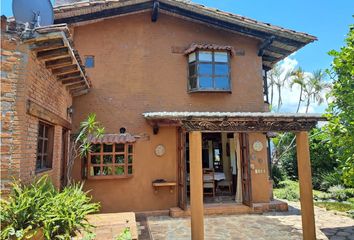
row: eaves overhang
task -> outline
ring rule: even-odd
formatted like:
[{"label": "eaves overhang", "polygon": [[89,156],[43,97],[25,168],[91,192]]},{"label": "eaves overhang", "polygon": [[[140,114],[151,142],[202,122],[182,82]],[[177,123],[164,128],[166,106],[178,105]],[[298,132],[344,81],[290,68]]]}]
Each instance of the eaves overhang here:
[{"label": "eaves overhang", "polygon": [[55,18],[55,23],[64,23],[77,25],[94,22],[109,18],[142,12],[153,11],[154,2],[158,2],[159,10],[164,13],[217,28],[240,34],[260,40],[260,52],[259,56],[262,57],[263,65],[266,70],[270,69],[273,65],[304,46],[316,40],[316,37],[308,34],[287,29],[241,16],[187,1],[180,0],[101,0],[99,1],[80,1],[73,3],[61,5],[54,8]]}]

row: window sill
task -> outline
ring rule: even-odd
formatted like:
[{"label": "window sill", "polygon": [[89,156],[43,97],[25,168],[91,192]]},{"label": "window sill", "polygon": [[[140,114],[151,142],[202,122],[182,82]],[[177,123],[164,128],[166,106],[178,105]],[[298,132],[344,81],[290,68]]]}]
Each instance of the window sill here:
[{"label": "window sill", "polygon": [[227,93],[231,94],[232,93],[231,89],[226,90],[220,89],[197,89],[195,90],[188,90],[188,93]]},{"label": "window sill", "polygon": [[104,180],[119,179],[128,179],[133,177],[133,175],[124,175],[122,176],[88,176],[87,179],[90,180]]},{"label": "window sill", "polygon": [[36,170],[35,171],[36,176],[37,174],[41,174],[45,172],[48,172],[52,170],[52,168],[45,168]]}]

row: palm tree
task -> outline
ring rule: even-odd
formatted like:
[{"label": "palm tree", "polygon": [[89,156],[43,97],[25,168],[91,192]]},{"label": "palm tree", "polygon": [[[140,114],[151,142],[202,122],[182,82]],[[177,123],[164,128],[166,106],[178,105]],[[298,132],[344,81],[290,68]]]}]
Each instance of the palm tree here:
[{"label": "palm tree", "polygon": [[275,65],[275,67],[270,71],[269,72],[268,77],[268,81],[269,83],[268,88],[270,88],[270,105],[273,106],[274,93],[274,89],[276,84],[275,85],[276,80],[275,80],[279,75],[280,77],[280,69],[279,65]]},{"label": "palm tree", "polygon": [[306,85],[306,81],[305,74],[301,67],[299,67],[291,73],[292,79],[290,85],[291,88],[296,84],[300,86],[300,91],[299,100],[296,112],[297,114],[299,111],[299,110],[301,103],[303,100],[302,98],[304,89]]},{"label": "palm tree", "polygon": [[323,93],[324,90],[330,87],[330,84],[329,84],[325,82],[324,81],[326,75],[324,71],[320,70],[315,70],[312,75],[308,80],[304,89],[305,94],[307,102],[306,103],[306,112],[307,114],[310,105],[310,101],[313,100],[313,102],[317,102],[317,104],[321,104],[324,100]]},{"label": "palm tree", "polygon": [[277,110],[279,113],[280,108],[282,104],[282,89],[285,83],[285,82],[289,77],[291,72],[290,71],[284,72],[283,68],[282,70],[279,64],[278,64],[274,66],[274,67],[270,72],[268,76],[269,76],[271,91],[271,106],[273,103],[273,101],[274,87],[276,87],[278,94],[278,99]]}]

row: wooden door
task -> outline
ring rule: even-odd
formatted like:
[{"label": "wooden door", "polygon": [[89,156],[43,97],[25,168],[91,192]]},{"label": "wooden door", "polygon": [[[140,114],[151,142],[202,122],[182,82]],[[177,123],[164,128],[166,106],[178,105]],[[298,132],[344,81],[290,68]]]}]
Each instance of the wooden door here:
[{"label": "wooden door", "polygon": [[178,133],[177,131],[178,139],[178,145],[177,149],[178,159],[178,170],[177,168],[178,174],[178,205],[181,209],[186,210],[187,208],[187,201],[186,170],[186,156],[185,158],[186,150],[185,146],[186,140],[186,133],[180,128],[178,128]]},{"label": "wooden door", "polygon": [[68,151],[69,145],[68,147],[69,139],[69,132],[67,129],[63,128],[62,131],[62,141],[61,164],[61,171],[60,178],[61,188],[64,188],[66,184],[66,173],[67,171],[66,166],[67,168]]},{"label": "wooden door", "polygon": [[251,206],[252,201],[251,186],[251,181],[250,162],[249,149],[248,138],[248,134],[246,133],[241,133],[240,136],[240,144],[241,165],[241,170],[242,188],[243,204],[248,205],[246,206]]}]

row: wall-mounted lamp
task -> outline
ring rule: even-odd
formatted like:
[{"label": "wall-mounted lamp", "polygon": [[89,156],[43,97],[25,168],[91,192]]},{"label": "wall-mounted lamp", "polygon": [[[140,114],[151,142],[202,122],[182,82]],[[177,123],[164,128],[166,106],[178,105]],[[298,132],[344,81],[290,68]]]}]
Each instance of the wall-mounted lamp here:
[{"label": "wall-mounted lamp", "polygon": [[119,134],[124,134],[126,132],[126,128],[122,127],[121,127],[119,131],[121,133]]},{"label": "wall-mounted lamp", "polygon": [[71,117],[72,117],[72,116],[74,112],[74,110],[72,106],[71,106],[67,108],[67,115]]}]

